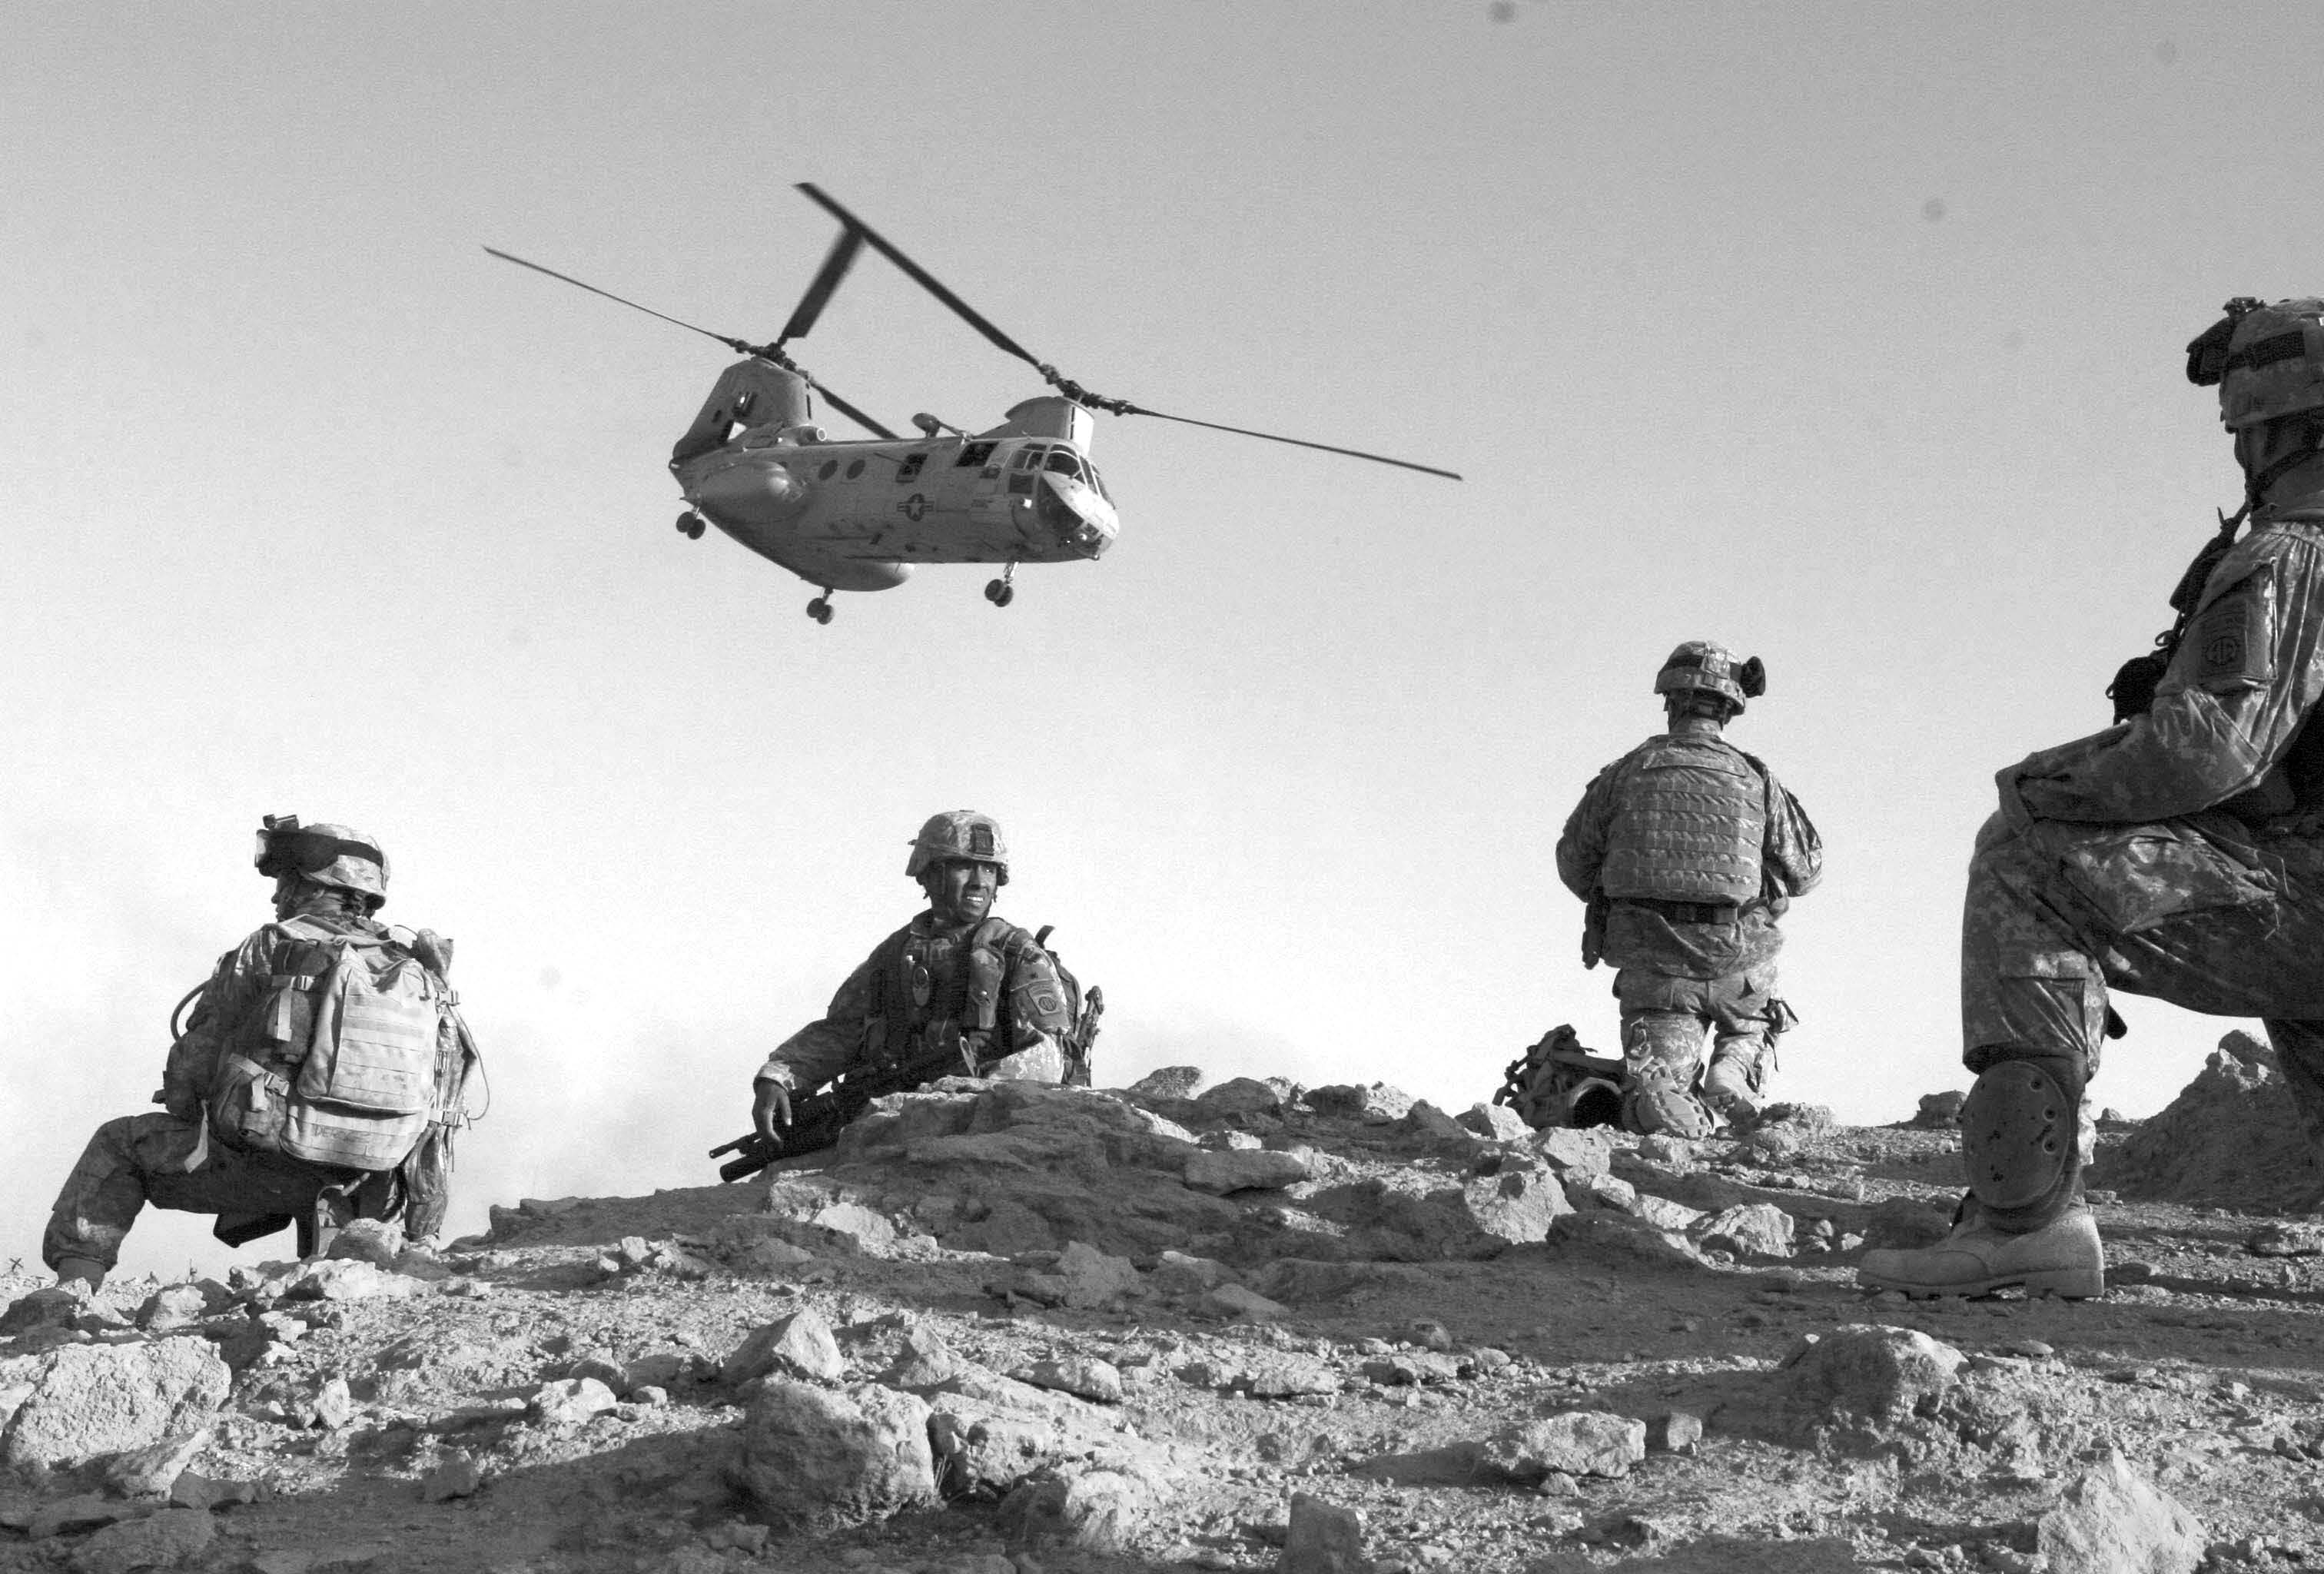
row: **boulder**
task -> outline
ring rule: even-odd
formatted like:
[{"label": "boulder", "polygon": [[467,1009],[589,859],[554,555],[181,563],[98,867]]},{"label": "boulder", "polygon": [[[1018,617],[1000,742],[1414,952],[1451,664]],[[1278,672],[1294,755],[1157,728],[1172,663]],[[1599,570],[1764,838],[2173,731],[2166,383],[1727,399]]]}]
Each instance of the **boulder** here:
[{"label": "boulder", "polygon": [[1184,1173],[1185,1184],[1193,1189],[1219,1195],[1250,1189],[1277,1190],[1309,1179],[1313,1171],[1309,1159],[1298,1154],[1262,1150],[1197,1151],[1187,1158]]},{"label": "boulder", "polygon": [[1066,1393],[1084,1400],[1109,1404],[1120,1403],[1124,1393],[1120,1371],[1109,1362],[1094,1358],[1071,1355],[1061,1358],[1040,1359],[1010,1372],[1010,1377],[1043,1388]]},{"label": "boulder", "polygon": [[1142,1289],[1141,1278],[1129,1259],[1102,1252],[1083,1241],[1072,1241],[1051,1265],[1031,1266],[1019,1275],[1015,1287],[1019,1294],[1046,1304],[1089,1310],[1104,1306]]},{"label": "boulder", "polygon": [[1552,1473],[1618,1478],[1646,1457],[1647,1429],[1645,1422],[1605,1412],[1566,1412],[1518,1422],[1502,1429],[1484,1443],[1477,1465],[1481,1473],[1521,1485],[1536,1485]]},{"label": "boulder", "polygon": [[1412,1096],[1387,1083],[1377,1082],[1368,1085],[1338,1083],[1308,1090],[1303,1098],[1309,1109],[1318,1116],[1333,1118],[1357,1119],[1368,1124],[1387,1124],[1403,1118],[1414,1105]]},{"label": "boulder", "polygon": [[98,1531],[73,1550],[69,1564],[74,1574],[131,1574],[134,1571],[174,1569],[198,1561],[208,1551],[216,1533],[212,1515],[205,1511],[173,1506],[139,1519],[114,1523]]},{"label": "boulder", "polygon": [[1499,1142],[1522,1142],[1533,1135],[1532,1129],[1513,1109],[1498,1103],[1479,1102],[1455,1118],[1458,1125],[1486,1140]]},{"label": "boulder", "polygon": [[1733,1206],[1697,1221],[1687,1232],[1701,1249],[1723,1249],[1742,1259],[1789,1259],[1793,1255],[1794,1222],[1783,1210],[1766,1202]]},{"label": "boulder", "polygon": [[753,1331],[721,1365],[720,1380],[735,1389],[776,1372],[825,1382],[835,1382],[844,1374],[845,1363],[826,1320],[811,1306],[777,1319]]},{"label": "boulder", "polygon": [[1448,1143],[1465,1147],[1477,1140],[1474,1135],[1434,1104],[1425,1100],[1416,1100],[1397,1125],[1401,1132],[1427,1143]]},{"label": "boulder", "polygon": [[325,1254],[327,1258],[365,1261],[382,1268],[392,1269],[404,1250],[404,1233],[399,1222],[367,1219],[352,1221],[336,1234]]},{"label": "boulder", "polygon": [[343,1302],[374,1298],[409,1296],[420,1288],[420,1282],[363,1259],[323,1259],[302,1265],[283,1279],[281,1294],[283,1299]]},{"label": "boulder", "polygon": [[741,1474],[761,1515],[778,1525],[828,1530],[863,1523],[935,1500],[936,1484],[928,1427],[930,1407],[918,1397],[874,1385],[842,1394],[778,1375],[766,1378],[752,1399],[742,1422]]},{"label": "boulder", "polygon": [[1130,1085],[1127,1091],[1134,1096],[1164,1100],[1181,1100],[1193,1099],[1208,1078],[1201,1067],[1189,1065],[1163,1067],[1148,1073]]},{"label": "boulder", "polygon": [[1252,1356],[1231,1385],[1255,1398],[1286,1398],[1299,1395],[1336,1394],[1343,1385],[1337,1369],[1319,1358],[1288,1351],[1259,1351]]},{"label": "boulder", "polygon": [[1966,1100],[1965,1091],[1954,1090],[1921,1095],[1915,1114],[1906,1124],[1912,1127],[1928,1129],[1948,1128],[1958,1125],[1960,1110]]},{"label": "boulder", "polygon": [[2225,1034],[2202,1070],[2163,1111],[2144,1122],[2121,1143],[2104,1151],[2088,1173],[2089,1183],[2130,1199],[2229,1207],[2244,1210],[2310,1211],[2324,1184],[2324,1165],[2310,1144],[2273,1050],[2256,1037],[2239,1030]]},{"label": "boulder", "polygon": [[204,1427],[226,1396],[232,1374],[211,1345],[198,1339],[180,1338],[130,1344],[66,1346],[41,1354],[0,1361],[0,1459],[15,1465],[76,1465],[103,1454],[142,1449]]},{"label": "boulder", "polygon": [[211,1439],[208,1427],[170,1437],[148,1446],[118,1453],[105,1462],[103,1473],[106,1486],[127,1498],[171,1496],[175,1483]]},{"label": "boulder", "polygon": [[577,1426],[614,1407],[618,1401],[611,1389],[593,1376],[572,1379],[561,1379],[542,1384],[529,1403],[528,1416],[543,1426]]},{"label": "boulder", "polygon": [[1044,1542],[1059,1542],[1104,1553],[1128,1550],[1136,1532],[1155,1508],[1155,1492],[1141,1477],[1115,1469],[1091,1468],[1046,1472],[1019,1485],[1002,1503],[998,1521],[1012,1545],[1029,1546]]},{"label": "boulder", "polygon": [[1286,1102],[1284,1088],[1274,1082],[1240,1076],[1204,1091],[1192,1100],[1196,1119],[1205,1124],[1250,1117],[1280,1114]]},{"label": "boulder", "polygon": [[1310,1198],[1309,1206],[1350,1226],[1351,1254],[1402,1260],[1480,1259],[1497,1256],[1509,1245],[1544,1240],[1554,1220],[1574,1210],[1558,1182],[1545,1168],[1505,1167],[1498,1174],[1459,1180],[1421,1168],[1406,1168],[1367,1179],[1333,1195]]},{"label": "boulder", "polygon": [[1160,1254],[1150,1277],[1151,1287],[1158,1293],[1173,1295],[1206,1293],[1230,1280],[1233,1275],[1224,1265],[1213,1260],[1167,1249]]},{"label": "boulder", "polygon": [[1228,1284],[1220,1285],[1203,1298],[1202,1309],[1234,1321],[1266,1321],[1287,1315],[1289,1308],[1240,1284]]},{"label": "boulder", "polygon": [[466,1451],[455,1450],[446,1453],[420,1478],[419,1486],[421,1501],[432,1503],[472,1496],[480,1489],[483,1483],[482,1472],[475,1459]]},{"label": "boulder", "polygon": [[1696,1452],[1703,1430],[1702,1420],[1692,1413],[1673,1410],[1663,1413],[1648,1423],[1647,1446],[1651,1451],[1686,1455]]},{"label": "boulder", "polygon": [[2149,1482],[2116,1452],[2110,1452],[2105,1459],[2070,1483],[2059,1504],[2036,1522],[2036,1547],[2050,1574],[2192,1574],[2203,1561],[2208,1543],[2204,1525],[2181,1505]]},{"label": "boulder", "polygon": [[230,1298],[225,1287],[211,1280],[166,1286],[153,1293],[140,1306],[134,1319],[140,1329],[160,1333],[189,1325],[225,1310]]},{"label": "boulder", "polygon": [[1836,1328],[1818,1339],[1803,1341],[1789,1353],[1773,1376],[1782,1396],[1809,1421],[1829,1415],[1886,1425],[1931,1409],[1950,1385],[1966,1358],[1962,1352],[1914,1330],[1882,1325],[1855,1324]]},{"label": "boulder", "polygon": [[1867,1219],[1862,1232],[1867,1245],[1874,1247],[1912,1249],[1932,1245],[1948,1236],[1952,1226],[1946,1211],[1905,1197],[1892,1197],[1877,1205]]},{"label": "boulder", "polygon": [[1602,1128],[1549,1128],[1532,1136],[1529,1146],[1562,1178],[1569,1180],[1577,1175],[1604,1174],[1610,1165],[1613,1146],[1610,1136]]},{"label": "boulder", "polygon": [[2324,1255],[2324,1225],[2305,1221],[2270,1222],[2260,1227],[2246,1239],[2246,1249],[2253,1255],[2282,1257],[2297,1257]]},{"label": "boulder", "polygon": [[1068,1398],[998,1376],[970,1365],[929,1396],[929,1440],[944,1496],[996,1499],[1037,1470],[1101,1452],[1116,1441],[1103,1413]]},{"label": "boulder", "polygon": [[1364,1525],[1357,1511],[1334,1505],[1305,1493],[1293,1493],[1290,1502],[1288,1523],[1282,1554],[1277,1564],[1277,1574],[1370,1574],[1374,1566],[1364,1551]]}]

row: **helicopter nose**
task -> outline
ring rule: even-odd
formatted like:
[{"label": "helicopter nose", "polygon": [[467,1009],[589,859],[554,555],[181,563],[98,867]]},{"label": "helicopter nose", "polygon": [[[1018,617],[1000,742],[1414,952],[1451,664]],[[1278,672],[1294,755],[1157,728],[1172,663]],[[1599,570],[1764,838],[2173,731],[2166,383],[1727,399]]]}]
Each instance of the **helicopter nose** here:
[{"label": "helicopter nose", "polygon": [[764,460],[745,460],[703,477],[692,488],[690,499],[696,506],[721,517],[752,524],[775,523],[796,511],[805,501],[807,487],[781,465]]},{"label": "helicopter nose", "polygon": [[1119,531],[1119,517],[1112,505],[1093,488],[1075,478],[1045,471],[1040,477],[1043,483],[1039,502],[1041,518],[1056,533],[1061,543],[1080,555],[1093,559],[1102,556],[1111,546]]}]

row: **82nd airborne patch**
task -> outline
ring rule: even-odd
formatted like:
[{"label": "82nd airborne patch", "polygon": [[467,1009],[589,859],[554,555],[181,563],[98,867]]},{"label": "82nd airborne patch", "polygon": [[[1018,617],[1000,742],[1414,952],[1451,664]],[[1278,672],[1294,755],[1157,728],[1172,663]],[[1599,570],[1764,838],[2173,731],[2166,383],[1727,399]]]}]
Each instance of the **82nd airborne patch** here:
[{"label": "82nd airborne patch", "polygon": [[2269,640],[2268,581],[2264,573],[2254,575],[2203,610],[2187,639],[2195,658],[2194,684],[2213,692],[2261,686],[2272,677],[2272,651]]}]

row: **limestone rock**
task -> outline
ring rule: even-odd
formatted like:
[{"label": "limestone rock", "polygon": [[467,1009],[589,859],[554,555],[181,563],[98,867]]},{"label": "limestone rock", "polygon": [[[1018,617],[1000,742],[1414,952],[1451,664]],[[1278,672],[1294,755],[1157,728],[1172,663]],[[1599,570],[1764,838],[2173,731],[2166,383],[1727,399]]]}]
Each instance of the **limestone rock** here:
[{"label": "limestone rock", "polygon": [[1459,1126],[1487,1140],[1499,1142],[1521,1142],[1532,1136],[1532,1129],[1514,1109],[1505,1105],[1480,1101],[1454,1119]]},{"label": "limestone rock", "polygon": [[90,1299],[87,1289],[78,1282],[40,1289],[16,1298],[0,1316],[0,1338],[13,1338],[39,1329],[69,1329],[87,1309]]},{"label": "limestone rock", "polygon": [[1249,1189],[1278,1189],[1311,1178],[1311,1164],[1304,1155],[1285,1152],[1244,1150],[1225,1152],[1198,1151],[1188,1157],[1184,1174],[1185,1184],[1193,1189],[1220,1195]]},{"label": "limestone rock", "polygon": [[1496,1256],[1509,1245],[1544,1240],[1554,1220],[1574,1210],[1555,1178],[1545,1168],[1505,1168],[1499,1173],[1457,1182],[1430,1171],[1412,1167],[1364,1180],[1336,1199],[1315,1198],[1314,1206],[1354,1226],[1350,1245],[1363,1255],[1407,1260],[1480,1259]]},{"label": "limestone rock", "polygon": [[1795,1347],[1773,1376],[1785,1398],[1808,1414],[1832,1414],[1879,1423],[1893,1423],[1932,1406],[1951,1384],[1966,1358],[1960,1350],[1912,1329],[1854,1323],[1832,1330],[1820,1339]]},{"label": "limestone rock", "polygon": [[2273,1222],[2262,1226],[2246,1239],[2246,1249],[2254,1255],[2282,1257],[2297,1257],[2324,1255],[2324,1225],[2303,1221]]},{"label": "limestone rock", "polygon": [[141,1518],[112,1524],[96,1533],[73,1551],[69,1565],[75,1574],[132,1574],[135,1570],[175,1569],[201,1560],[216,1534],[212,1516],[206,1511],[174,1507]]},{"label": "limestone rock", "polygon": [[33,1356],[0,1360],[0,1459],[17,1465],[75,1465],[98,1455],[146,1448],[169,1437],[200,1430],[223,1402],[232,1378],[226,1365],[207,1341],[178,1338],[124,1345],[72,1345]]},{"label": "limestone rock", "polygon": [[1327,1363],[1315,1358],[1287,1351],[1269,1351],[1255,1354],[1233,1385],[1255,1398],[1284,1398],[1305,1395],[1335,1394],[1343,1386],[1338,1372]]},{"label": "limestone rock", "polygon": [[1148,1073],[1130,1086],[1127,1091],[1135,1096],[1178,1100],[1193,1099],[1207,1079],[1202,1068],[1189,1064],[1160,1068]]},{"label": "limestone rock", "polygon": [[1449,1143],[1466,1146],[1477,1140],[1474,1135],[1434,1104],[1425,1100],[1416,1100],[1397,1125],[1406,1133],[1429,1142]]},{"label": "limestone rock", "polygon": [[1875,1207],[1865,1224],[1863,1233],[1868,1246],[1884,1248],[1915,1249],[1942,1240],[1950,1230],[1950,1220],[1944,1211],[1903,1196],[1886,1200]]},{"label": "limestone rock", "polygon": [[1791,1216],[1771,1203],[1751,1203],[1729,1208],[1697,1222],[1688,1232],[1702,1249],[1723,1249],[1742,1259],[1787,1259],[1792,1256],[1794,1223]]},{"label": "limestone rock", "polygon": [[401,1225],[393,1220],[356,1220],[339,1230],[324,1255],[328,1258],[365,1261],[382,1268],[393,1269],[404,1248],[404,1235]]},{"label": "limestone rock", "polygon": [[1958,1126],[1960,1110],[1966,1100],[1966,1093],[1958,1089],[1922,1095],[1915,1114],[1907,1124],[1920,1128],[1941,1129]]},{"label": "limestone rock", "polygon": [[1309,1089],[1304,1100],[1314,1114],[1332,1118],[1357,1119],[1370,1125],[1387,1124],[1402,1118],[1415,1104],[1412,1096],[1388,1084],[1379,1082],[1369,1084],[1336,1084]]},{"label": "limestone rock", "polygon": [[173,1486],[193,1459],[211,1440],[208,1427],[162,1439],[152,1445],[122,1452],[105,1461],[104,1477],[106,1486],[126,1498],[171,1496]]},{"label": "limestone rock", "polygon": [[1141,1477],[1110,1468],[1046,1473],[1019,1484],[1003,1503],[998,1518],[1012,1544],[1028,1545],[1053,1540],[1099,1551],[1123,1551],[1155,1506],[1155,1491]]},{"label": "limestone rock", "polygon": [[1645,1422],[1605,1412],[1566,1412],[1514,1422],[1486,1441],[1478,1460],[1480,1471],[1522,1485],[1534,1485],[1553,1472],[1620,1478],[1646,1456],[1647,1427]]},{"label": "limestone rock", "polygon": [[1224,1265],[1214,1260],[1167,1249],[1160,1254],[1151,1275],[1151,1287],[1163,1294],[1204,1294],[1227,1282],[1233,1275]]},{"label": "limestone rock", "polygon": [[447,1452],[420,1478],[419,1487],[421,1501],[432,1503],[471,1496],[480,1490],[483,1479],[481,1470],[475,1459],[466,1451],[455,1450]]},{"label": "limestone rock", "polygon": [[1286,1101],[1283,1088],[1271,1082],[1240,1076],[1205,1091],[1192,1100],[1197,1118],[1205,1123],[1250,1116],[1280,1114]]},{"label": "limestone rock", "polygon": [[579,1425],[613,1408],[618,1401],[610,1388],[594,1377],[558,1380],[542,1384],[530,1401],[528,1414],[538,1423],[548,1426]]},{"label": "limestone rock", "polygon": [[845,1363],[826,1320],[811,1306],[781,1317],[752,1332],[721,1365],[720,1379],[733,1389],[776,1372],[826,1382],[836,1382],[845,1371]]},{"label": "limestone rock", "polygon": [[187,1326],[224,1310],[229,1298],[225,1287],[210,1280],[166,1286],[155,1292],[141,1304],[134,1319],[138,1328],[158,1333]]},{"label": "limestone rock", "polygon": [[2118,1146],[2106,1151],[2088,1174],[2090,1186],[2115,1190],[2122,1198],[2227,1206],[2242,1210],[2311,1210],[2324,1182],[2324,1164],[2310,1147],[2271,1047],[2240,1029],[2224,1035],[2203,1069],[2164,1110],[2145,1121]]},{"label": "limestone rock", "polygon": [[1532,1136],[1529,1146],[1562,1177],[1570,1181],[1573,1176],[1607,1174],[1614,1147],[1609,1135],[1602,1128],[1549,1128]]},{"label": "limestone rock", "polygon": [[27,1538],[34,1541],[99,1528],[126,1519],[141,1517],[150,1510],[144,1505],[116,1502],[93,1495],[75,1495],[44,1504],[25,1523]]},{"label": "limestone rock", "polygon": [[1570,1172],[1562,1177],[1562,1183],[1571,1201],[1578,1208],[1598,1207],[1635,1214],[1638,1210],[1640,1194],[1631,1183],[1605,1173]]},{"label": "limestone rock", "polygon": [[828,1528],[862,1523],[935,1499],[936,1485],[928,1428],[930,1407],[919,1397],[873,1385],[842,1394],[782,1376],[770,1376],[757,1391],[743,1418],[742,1474],[761,1515],[772,1523]]},{"label": "limestone rock", "polygon": [[1289,1308],[1243,1285],[1229,1284],[1220,1285],[1203,1298],[1204,1309],[1236,1321],[1266,1321],[1287,1315]]},{"label": "limestone rock", "polygon": [[380,1267],[368,1260],[324,1259],[303,1265],[285,1279],[281,1293],[284,1299],[344,1302],[378,1297],[402,1297],[413,1293],[420,1285],[414,1279]]},{"label": "limestone rock", "polygon": [[1647,1445],[1650,1450],[1684,1455],[1695,1453],[1703,1431],[1702,1419],[1692,1413],[1674,1410],[1664,1413],[1648,1424]]},{"label": "limestone rock", "polygon": [[1277,1564],[1277,1574],[1370,1574],[1375,1565],[1364,1553],[1364,1524],[1359,1513],[1304,1493],[1294,1493],[1290,1499],[1288,1525],[1282,1554]]},{"label": "limestone rock", "polygon": [[1012,1377],[1036,1386],[1067,1393],[1083,1399],[1106,1404],[1120,1404],[1124,1394],[1120,1371],[1110,1363],[1093,1357],[1069,1356],[1038,1360],[1008,1374]]},{"label": "limestone rock", "polygon": [[1030,1268],[1019,1275],[1017,1284],[1019,1293],[1047,1304],[1092,1310],[1139,1292],[1142,1284],[1135,1266],[1127,1258],[1104,1253],[1083,1241],[1070,1242],[1051,1266]]},{"label": "limestone rock", "polygon": [[2206,1556],[2207,1538],[2203,1524],[2180,1503],[2151,1484],[2117,1453],[2112,1453],[2069,1486],[2059,1505],[2043,1515],[2037,1524],[2037,1551],[2047,1560],[2048,1574],[2192,1574]]}]

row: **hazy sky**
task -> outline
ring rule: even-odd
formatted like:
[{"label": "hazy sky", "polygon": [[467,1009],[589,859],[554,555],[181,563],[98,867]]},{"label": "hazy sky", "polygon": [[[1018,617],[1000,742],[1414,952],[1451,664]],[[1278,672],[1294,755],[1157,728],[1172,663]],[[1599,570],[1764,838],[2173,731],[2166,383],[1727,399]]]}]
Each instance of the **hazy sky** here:
[{"label": "hazy sky", "polygon": [[[1615,1043],[1609,974],[1584,972],[1551,845],[1591,773],[1658,725],[1652,672],[1678,640],[1715,637],[1766,659],[1770,691],[1732,731],[1803,797],[1827,841],[1829,878],[1788,923],[1782,1095],[1894,1120],[1924,1091],[1961,1084],[1954,974],[1962,866],[2000,765],[2107,722],[2104,683],[2168,621],[2167,591],[2238,486],[2211,395],[2183,382],[2181,346],[2231,297],[2324,290],[2324,122],[2313,106],[2324,14],[2310,6],[1709,5],[1265,4],[90,8],[6,4],[0,105],[0,493],[15,522],[0,594],[0,688],[13,759],[0,801],[0,1256],[32,1254],[50,1195],[96,1122],[148,1107],[173,1002],[268,911],[246,845],[263,810],[355,824],[395,861],[388,918],[441,929],[493,1076],[493,1112],[466,1140],[456,1230],[496,1201],[702,1183],[705,1147],[744,1128],[751,1071],[919,900],[901,872],[907,839],[928,812],[969,804],[1001,817],[1017,855],[1001,906],[1108,993],[1102,1082],[1174,1063],[1316,1082],[1387,1079],[1457,1109],[1489,1095],[1506,1062],[1556,1021]],[[666,456],[727,357],[715,345],[484,256],[503,247],[729,335],[772,335],[835,233],[797,180],[822,182],[1032,350],[1097,390],[1185,414],[1396,453],[1465,472],[1465,485],[1162,423],[1101,418],[1096,450],[1125,527],[1102,563],[1026,569],[1005,612],[982,600],[987,568],[936,568],[810,623],[806,586],[721,538],[681,538]],[[1038,382],[869,255],[798,354],[872,414],[989,426]],[[2132,999],[2095,1098],[2138,1114],[2168,1101],[2227,1024]],[[128,1266],[182,1265],[205,1225],[148,1217]]]}]

